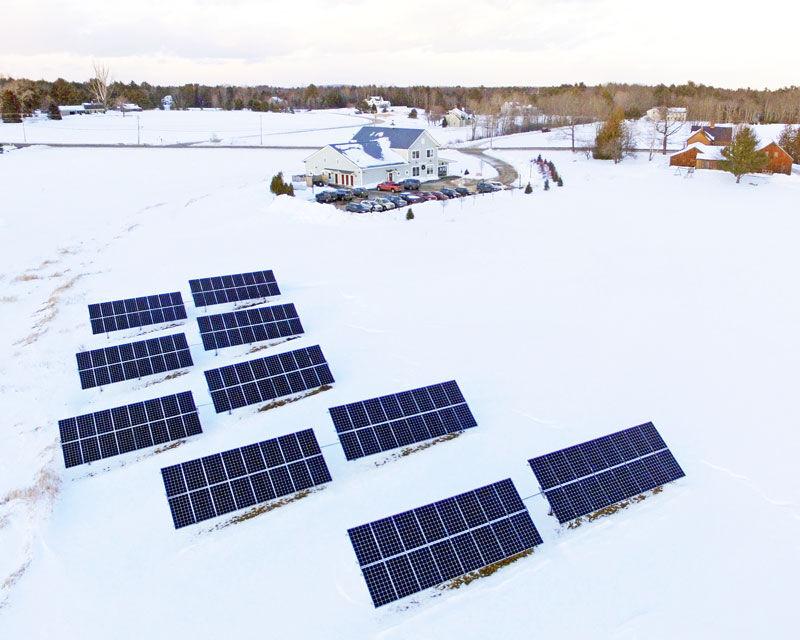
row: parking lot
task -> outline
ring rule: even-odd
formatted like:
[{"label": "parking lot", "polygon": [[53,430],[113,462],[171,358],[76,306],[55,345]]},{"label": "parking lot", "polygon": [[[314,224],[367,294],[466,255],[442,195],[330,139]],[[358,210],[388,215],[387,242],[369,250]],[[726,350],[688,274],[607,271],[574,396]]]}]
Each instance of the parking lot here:
[{"label": "parking lot", "polygon": [[[417,195],[432,192],[439,191],[443,188],[447,189],[466,188],[470,193],[452,199],[479,194],[477,190],[477,185],[479,181],[472,179],[453,176],[433,181],[423,182],[418,190],[408,190],[407,192]],[[399,194],[382,191],[375,188],[365,189],[367,197],[354,197],[348,200],[338,200],[327,203],[335,206],[340,209],[345,209],[349,202],[362,202],[366,200],[373,201],[379,198],[386,198],[389,196],[396,196]],[[335,190],[334,186],[328,186],[324,187],[315,187],[314,191],[317,195],[320,191],[331,190]],[[396,209],[409,204],[396,205]],[[411,205],[419,203],[412,202]],[[353,191],[348,188],[347,191]]]}]

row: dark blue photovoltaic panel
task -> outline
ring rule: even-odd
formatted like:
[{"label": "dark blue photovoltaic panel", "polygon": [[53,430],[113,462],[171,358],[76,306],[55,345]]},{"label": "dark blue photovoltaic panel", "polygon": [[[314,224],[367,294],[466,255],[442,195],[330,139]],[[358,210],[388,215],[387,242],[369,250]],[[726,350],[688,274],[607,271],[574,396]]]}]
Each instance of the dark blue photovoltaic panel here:
[{"label": "dark blue photovoltaic panel", "polygon": [[290,337],[303,334],[304,330],[294,304],[287,304],[267,307],[257,307],[226,313],[198,317],[199,328],[205,351],[216,350],[227,347]]},{"label": "dark blue photovoltaic panel", "polygon": [[83,389],[134,379],[192,366],[193,362],[185,334],[179,333],[95,350],[77,353],[76,356],[81,384]]},{"label": "dark blue photovoltaic panel", "polygon": [[291,395],[334,383],[334,379],[320,347],[317,345],[310,347],[257,359],[206,371],[205,376],[216,412],[219,413],[262,402],[268,402],[280,397]]},{"label": "dark blue photovoltaic panel", "polygon": [[196,307],[204,307],[218,304],[263,298],[280,295],[280,291],[272,270],[254,272],[190,280],[189,284]]},{"label": "dark blue photovoltaic panel", "polygon": [[177,292],[167,293],[93,304],[88,306],[91,325],[93,334],[108,333],[114,331],[182,320],[186,319],[187,315],[181,293]]},{"label": "dark blue photovoltaic panel", "polygon": [[80,416],[59,420],[60,439],[65,466],[70,467],[181,439],[202,433],[202,428],[191,392],[184,392]]},{"label": "dark blue photovoltaic panel", "polygon": [[555,515],[561,523],[592,513],[613,504],[677,479],[685,475],[651,421],[644,424],[529,460],[530,465]]},{"label": "dark blue photovoltaic panel", "polygon": [[350,404],[330,408],[329,411],[347,459],[351,460],[464,430],[476,426],[476,422],[456,382],[450,381]]},{"label": "dark blue photovoltaic panel", "polygon": [[309,429],[160,469],[175,529],[311,488],[332,481],[313,430]]},{"label": "dark blue photovoltaic panel", "polygon": [[378,607],[542,544],[542,540],[511,480],[507,479],[490,485],[367,524],[351,528],[348,533],[375,607]]}]

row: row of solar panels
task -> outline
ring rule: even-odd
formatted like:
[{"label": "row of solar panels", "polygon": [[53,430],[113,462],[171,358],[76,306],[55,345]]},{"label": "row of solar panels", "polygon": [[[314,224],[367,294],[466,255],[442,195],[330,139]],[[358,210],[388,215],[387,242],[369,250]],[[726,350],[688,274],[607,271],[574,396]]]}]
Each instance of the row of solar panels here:
[{"label": "row of solar panels", "polygon": [[[375,606],[380,606],[541,545],[542,540],[510,478],[463,494],[350,529],[348,533]],[[179,528],[302,491],[332,481],[314,431],[309,429],[161,469],[174,527]],[[685,475],[651,422],[528,461],[555,516],[563,524]],[[348,461],[471,428],[477,424],[456,382],[451,381],[328,409]],[[69,467],[195,435],[203,431],[191,391],[59,421],[64,463]],[[205,371],[205,375],[216,413],[279,398],[332,383],[334,379],[320,348],[316,346]],[[192,365],[184,333],[76,354],[83,388]],[[303,331],[294,305],[280,305],[198,318],[205,350],[295,335]],[[107,331],[186,318],[179,292],[90,306],[91,325]],[[279,294],[271,271],[191,281],[192,292],[198,307]]]},{"label": "row of solar panels", "polygon": [[[186,319],[187,315],[181,292],[172,292],[161,294],[97,303],[89,305],[89,315],[93,334],[105,333]],[[206,307],[218,304],[265,298],[280,295],[280,290],[272,270],[254,272],[190,280],[189,284],[196,307]]]}]

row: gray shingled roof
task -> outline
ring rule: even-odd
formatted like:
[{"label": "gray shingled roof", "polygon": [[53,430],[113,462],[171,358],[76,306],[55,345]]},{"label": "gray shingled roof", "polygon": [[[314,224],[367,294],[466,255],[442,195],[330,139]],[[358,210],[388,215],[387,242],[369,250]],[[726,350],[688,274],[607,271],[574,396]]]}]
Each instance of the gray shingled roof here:
[{"label": "gray shingled roof", "polygon": [[388,138],[392,149],[407,149],[424,133],[424,129],[366,126],[363,127],[354,135],[353,140],[361,144],[367,149],[370,143],[374,143],[381,138]]},{"label": "gray shingled roof", "polygon": [[711,126],[696,125],[692,125],[691,132],[693,133],[702,129],[706,132],[711,135],[713,140],[717,143],[729,143],[732,141],[733,133],[733,127],[719,126],[709,127]]}]

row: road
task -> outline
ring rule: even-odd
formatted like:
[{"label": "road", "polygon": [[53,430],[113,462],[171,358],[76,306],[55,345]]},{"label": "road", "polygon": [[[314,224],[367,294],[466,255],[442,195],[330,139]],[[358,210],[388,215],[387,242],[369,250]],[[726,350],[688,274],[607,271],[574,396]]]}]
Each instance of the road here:
[{"label": "road", "polygon": [[486,154],[485,149],[474,147],[466,147],[462,148],[458,148],[457,151],[470,155],[479,157],[498,171],[498,180],[504,184],[511,186],[515,185],[519,178],[518,174],[512,165],[498,158]]}]

